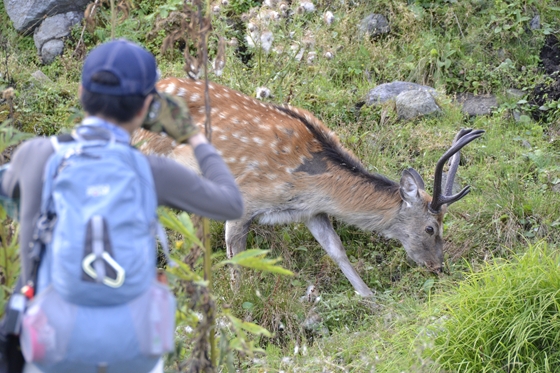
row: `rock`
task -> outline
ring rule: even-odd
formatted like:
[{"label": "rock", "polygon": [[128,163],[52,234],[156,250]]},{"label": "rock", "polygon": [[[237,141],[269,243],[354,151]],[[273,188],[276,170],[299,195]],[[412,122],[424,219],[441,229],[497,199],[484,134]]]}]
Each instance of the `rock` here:
[{"label": "rock", "polygon": [[491,114],[493,109],[498,107],[497,98],[492,95],[474,95],[470,93],[458,94],[455,100],[462,105],[462,111],[470,116],[474,116],[487,115]]},{"label": "rock", "polygon": [[35,31],[34,38],[35,45],[40,52],[45,43],[53,39],[60,39],[69,35],[72,27],[82,20],[83,14],[80,12],[73,11],[62,14],[58,14],[54,16],[46,18]]},{"label": "rock", "polygon": [[87,5],[92,0],[4,0],[4,6],[8,15],[12,21],[16,30],[27,34],[31,33],[35,28],[39,26],[44,16],[53,16],[57,14],[61,14],[73,11],[83,13]]},{"label": "rock", "polygon": [[405,91],[398,95],[395,100],[398,117],[405,120],[417,117],[441,112],[441,110],[435,101],[434,97],[430,93],[423,91]]},{"label": "rock", "polygon": [[40,53],[44,64],[49,64],[53,62],[55,58],[63,53],[64,47],[64,42],[59,39],[52,39],[45,43],[41,49]]},{"label": "rock", "polygon": [[383,103],[389,100],[395,99],[397,96],[403,92],[410,91],[423,91],[428,93],[433,96],[437,96],[437,91],[431,87],[409,82],[395,81],[396,82],[386,83],[382,84],[374,88],[369,92],[366,100],[366,104],[369,105]]},{"label": "rock", "polygon": [[52,80],[45,75],[41,70],[38,70],[31,74],[31,75],[34,79],[40,83],[45,84],[52,83]]},{"label": "rock", "polygon": [[375,36],[388,33],[390,32],[390,26],[388,21],[386,17],[380,14],[373,13],[365,17],[361,22],[359,26],[360,33],[363,35],[367,34],[371,36]]},{"label": "rock", "polygon": [[522,90],[513,88],[506,90],[506,94],[508,98],[518,99],[522,99],[526,94],[526,92]]},{"label": "rock", "polygon": [[541,28],[540,19],[540,15],[535,15],[531,20],[529,24],[530,29],[533,30],[537,30]]}]

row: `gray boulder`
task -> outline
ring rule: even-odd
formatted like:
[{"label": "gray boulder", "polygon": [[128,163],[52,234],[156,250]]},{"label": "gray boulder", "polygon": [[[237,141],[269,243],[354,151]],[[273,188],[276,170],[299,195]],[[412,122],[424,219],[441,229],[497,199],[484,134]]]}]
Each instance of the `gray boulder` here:
[{"label": "gray boulder", "polygon": [[437,91],[431,87],[409,82],[396,81],[394,82],[381,84],[372,89],[368,94],[366,101],[367,105],[379,104],[391,100],[395,99],[398,95],[404,92],[411,91],[420,91],[428,93],[433,96],[437,96]]},{"label": "gray boulder", "polygon": [[53,62],[55,58],[63,53],[64,47],[64,42],[60,39],[51,39],[43,45],[40,51],[42,60],[44,64],[49,64]]},{"label": "gray boulder", "polygon": [[462,111],[470,116],[474,116],[487,115],[491,114],[493,109],[498,107],[498,103],[496,97],[492,95],[474,95],[470,93],[466,93],[464,94],[459,94],[456,99],[458,103],[462,104]]},{"label": "gray boulder", "polygon": [[[35,31],[34,38],[35,45],[42,56],[45,63],[45,54],[43,50],[47,43],[55,39],[61,39],[69,35],[73,26],[80,22],[83,17],[83,13],[74,11],[62,14],[58,14],[52,17],[47,17]],[[53,46],[60,43],[50,43],[50,53],[54,52]],[[58,54],[62,53],[61,49]]]},{"label": "gray boulder", "polygon": [[398,95],[395,100],[396,107],[398,118],[408,120],[420,116],[435,114],[441,112],[441,110],[435,101],[434,97],[430,93],[423,91],[405,91]]},{"label": "gray boulder", "polygon": [[52,16],[73,11],[82,12],[91,0],[4,0],[4,6],[8,15],[12,21],[16,30],[27,34],[32,32],[35,28],[39,26],[44,16]]},{"label": "gray boulder", "polygon": [[367,34],[373,36],[389,33],[390,31],[390,26],[388,21],[386,17],[380,14],[373,13],[365,17],[361,22],[359,26],[360,33],[363,35]]}]

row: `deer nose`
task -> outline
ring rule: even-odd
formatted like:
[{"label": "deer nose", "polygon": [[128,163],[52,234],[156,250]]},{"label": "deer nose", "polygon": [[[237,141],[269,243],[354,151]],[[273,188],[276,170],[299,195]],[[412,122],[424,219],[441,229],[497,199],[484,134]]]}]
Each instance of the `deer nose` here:
[{"label": "deer nose", "polygon": [[437,264],[430,262],[426,262],[425,265],[428,270],[439,275],[443,274],[443,263]]}]

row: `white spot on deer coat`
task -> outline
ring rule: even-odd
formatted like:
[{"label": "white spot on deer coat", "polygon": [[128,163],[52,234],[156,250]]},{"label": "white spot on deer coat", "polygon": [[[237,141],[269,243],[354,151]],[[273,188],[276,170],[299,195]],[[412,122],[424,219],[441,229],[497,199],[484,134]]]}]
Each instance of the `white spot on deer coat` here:
[{"label": "white spot on deer coat", "polygon": [[165,92],[169,94],[171,94],[175,93],[176,87],[176,85],[172,83],[173,84],[169,84],[166,88],[165,86]]}]

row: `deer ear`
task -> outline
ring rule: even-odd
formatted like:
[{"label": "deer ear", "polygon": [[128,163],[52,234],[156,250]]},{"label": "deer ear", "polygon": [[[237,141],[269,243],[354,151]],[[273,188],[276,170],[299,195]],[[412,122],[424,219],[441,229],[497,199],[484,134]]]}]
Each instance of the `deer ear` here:
[{"label": "deer ear", "polygon": [[416,170],[410,168],[403,171],[402,176],[400,182],[400,192],[401,196],[405,202],[411,204],[415,202],[419,199],[419,190],[424,190],[424,184],[423,180]]}]

